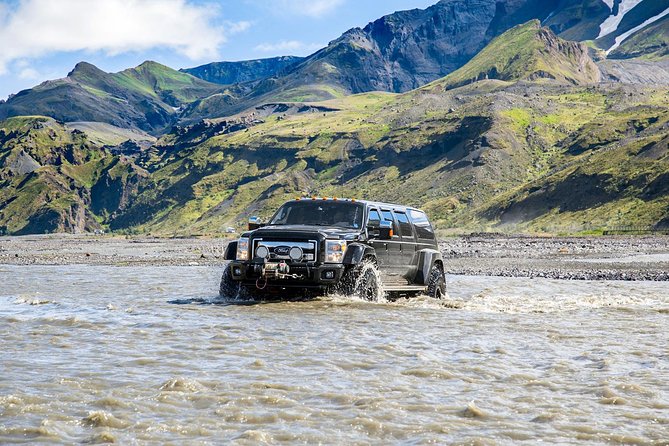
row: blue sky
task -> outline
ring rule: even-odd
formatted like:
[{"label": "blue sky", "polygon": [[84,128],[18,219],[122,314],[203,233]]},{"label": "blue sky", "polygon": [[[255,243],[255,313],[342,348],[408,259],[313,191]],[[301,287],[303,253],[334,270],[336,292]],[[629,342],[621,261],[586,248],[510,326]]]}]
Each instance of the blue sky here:
[{"label": "blue sky", "polygon": [[138,65],[145,60],[154,60],[175,68],[192,67],[213,61],[254,59],[282,55],[307,55],[324,46],[350,28],[364,25],[386,14],[399,10],[428,7],[438,0],[143,0],[0,0],[0,99],[48,79],[64,77],[78,61],[85,60],[106,71],[113,72]]}]

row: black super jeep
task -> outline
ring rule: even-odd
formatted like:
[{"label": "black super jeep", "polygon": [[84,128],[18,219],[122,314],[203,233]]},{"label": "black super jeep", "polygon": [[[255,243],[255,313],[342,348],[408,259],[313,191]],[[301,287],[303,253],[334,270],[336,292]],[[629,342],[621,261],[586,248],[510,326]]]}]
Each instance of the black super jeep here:
[{"label": "black super jeep", "polygon": [[263,225],[255,217],[249,220],[249,231],[242,234],[238,241],[229,243],[224,257],[230,261],[223,274],[220,287],[221,296],[231,298],[240,297],[249,299],[298,295],[308,297],[333,291],[344,294],[357,294],[365,299],[376,300],[380,289],[392,295],[425,293],[436,298],[441,298],[445,292],[444,264],[434,231],[425,213],[418,209],[393,204],[343,199],[307,198],[290,201],[281,206],[268,223]]}]

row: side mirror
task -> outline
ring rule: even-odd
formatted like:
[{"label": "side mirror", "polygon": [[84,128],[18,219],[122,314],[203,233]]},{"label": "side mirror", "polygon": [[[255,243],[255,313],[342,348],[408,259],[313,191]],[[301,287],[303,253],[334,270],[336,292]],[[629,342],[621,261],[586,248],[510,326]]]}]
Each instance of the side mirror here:
[{"label": "side mirror", "polygon": [[392,227],[392,223],[388,221],[370,220],[367,227],[370,238],[375,238],[383,240],[387,240],[391,239],[393,234]]},{"label": "side mirror", "polygon": [[391,239],[393,235],[392,222],[383,220],[385,221],[380,222],[379,233],[379,239],[386,240],[387,240]]},{"label": "side mirror", "polygon": [[260,218],[256,216],[253,216],[249,218],[248,225],[248,230],[255,230],[259,228],[264,226],[264,224],[262,223]]}]

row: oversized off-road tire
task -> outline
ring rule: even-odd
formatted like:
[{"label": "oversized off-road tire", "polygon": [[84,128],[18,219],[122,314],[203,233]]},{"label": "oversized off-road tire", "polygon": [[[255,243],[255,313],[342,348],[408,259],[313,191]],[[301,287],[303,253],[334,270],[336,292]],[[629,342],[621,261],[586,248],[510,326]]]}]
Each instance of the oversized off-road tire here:
[{"label": "oversized off-road tire", "polygon": [[440,263],[435,263],[432,267],[428,279],[428,283],[427,292],[428,296],[438,299],[442,299],[445,295],[446,291],[445,277],[444,273],[443,268]]},{"label": "oversized off-road tire", "polygon": [[355,266],[351,266],[346,270],[337,284],[332,287],[330,291],[344,296],[354,295],[359,272],[359,269],[357,265]]},{"label": "oversized off-road tire", "polygon": [[240,289],[241,287],[239,282],[233,280],[232,275],[231,269],[230,265],[227,265],[222,275],[219,291],[219,297],[227,299],[235,299],[239,298],[240,294]]},{"label": "oversized off-road tire", "polygon": [[378,301],[380,285],[377,273],[374,264],[370,262],[361,264],[355,286],[355,293],[362,299],[370,301]]}]

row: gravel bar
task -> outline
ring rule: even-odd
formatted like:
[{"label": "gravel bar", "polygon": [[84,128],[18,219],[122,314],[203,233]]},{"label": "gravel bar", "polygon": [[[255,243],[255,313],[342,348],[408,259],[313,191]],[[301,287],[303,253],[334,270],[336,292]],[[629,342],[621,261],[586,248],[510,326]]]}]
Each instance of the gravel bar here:
[{"label": "gravel bar", "polygon": [[[669,236],[549,237],[510,236],[478,234],[444,239],[440,245],[443,253],[448,274],[461,275],[524,277],[582,280],[640,280],[669,281]],[[120,266],[215,266],[224,264],[224,250],[230,238],[179,238],[129,237],[55,234],[8,237],[0,237],[0,264],[23,265],[57,265],[82,264]]]}]

